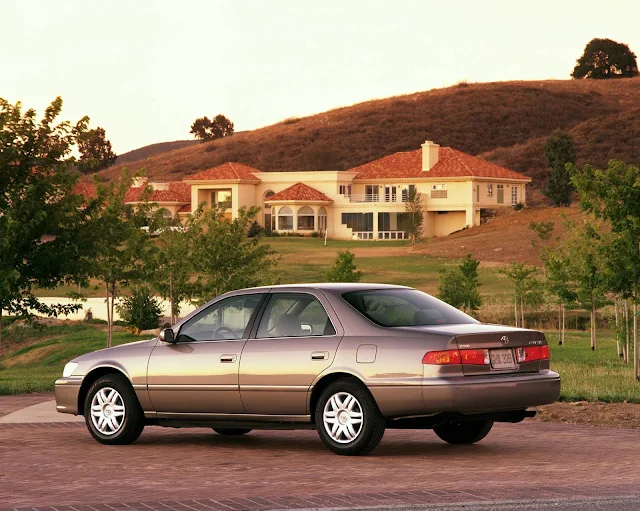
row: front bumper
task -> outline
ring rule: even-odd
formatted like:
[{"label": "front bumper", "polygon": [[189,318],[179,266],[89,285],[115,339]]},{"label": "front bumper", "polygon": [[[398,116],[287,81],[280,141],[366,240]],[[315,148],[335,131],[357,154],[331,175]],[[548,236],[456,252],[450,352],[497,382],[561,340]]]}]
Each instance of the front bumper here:
[{"label": "front bumper", "polygon": [[560,393],[560,375],[548,369],[541,372],[528,375],[512,375],[481,377],[470,376],[445,380],[425,381],[423,388],[423,398],[426,413],[452,412],[467,413],[478,413],[520,409],[552,403],[558,400]]},{"label": "front bumper", "polygon": [[56,408],[58,412],[79,415],[78,404],[78,398],[82,382],[82,377],[72,377],[66,378],[61,378],[55,381],[55,390]]}]

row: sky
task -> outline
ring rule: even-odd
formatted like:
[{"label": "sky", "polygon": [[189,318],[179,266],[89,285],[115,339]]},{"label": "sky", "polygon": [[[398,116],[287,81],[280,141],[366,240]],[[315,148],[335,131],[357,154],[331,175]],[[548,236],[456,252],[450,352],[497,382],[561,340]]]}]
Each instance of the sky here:
[{"label": "sky", "polygon": [[293,117],[300,117],[369,100],[448,86],[464,80],[471,82],[518,80],[567,79],[586,43],[596,36],[626,43],[640,56],[640,0],[367,0],[209,0],[205,1],[123,0],[95,1],[79,0],[0,0],[0,97],[41,111],[57,96],[64,98],[63,118],[75,121],[88,114],[92,127],[103,126],[117,154],[153,143],[191,138],[190,125],[197,118],[222,113],[234,122],[236,131],[252,130]]}]

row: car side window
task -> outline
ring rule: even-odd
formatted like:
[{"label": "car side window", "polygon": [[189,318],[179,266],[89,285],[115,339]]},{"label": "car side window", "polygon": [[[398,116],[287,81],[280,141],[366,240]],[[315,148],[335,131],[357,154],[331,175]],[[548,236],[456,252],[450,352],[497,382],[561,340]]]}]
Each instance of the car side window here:
[{"label": "car side window", "polygon": [[313,295],[301,293],[273,294],[260,321],[256,337],[261,338],[299,337],[316,336],[328,336],[337,334],[321,302]]},{"label": "car side window", "polygon": [[227,298],[207,308],[192,318],[181,327],[178,336],[177,342],[210,341],[241,339],[250,320],[263,295],[258,293]]}]

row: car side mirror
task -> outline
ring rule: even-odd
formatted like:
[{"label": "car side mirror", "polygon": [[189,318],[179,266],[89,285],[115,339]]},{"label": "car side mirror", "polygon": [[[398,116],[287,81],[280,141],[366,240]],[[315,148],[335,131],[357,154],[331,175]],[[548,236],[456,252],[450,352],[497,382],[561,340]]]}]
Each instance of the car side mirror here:
[{"label": "car side mirror", "polygon": [[159,335],[160,340],[165,342],[172,343],[172,344],[176,342],[175,336],[173,330],[170,328],[166,328],[161,331]]}]

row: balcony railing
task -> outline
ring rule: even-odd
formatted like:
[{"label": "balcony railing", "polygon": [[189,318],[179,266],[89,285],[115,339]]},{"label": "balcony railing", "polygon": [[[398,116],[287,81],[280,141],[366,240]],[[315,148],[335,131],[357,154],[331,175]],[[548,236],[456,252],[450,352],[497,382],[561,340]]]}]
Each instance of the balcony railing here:
[{"label": "balcony railing", "polygon": [[350,203],[400,203],[407,202],[407,194],[398,193],[394,194],[357,194],[345,195],[349,200]]},{"label": "balcony railing", "polygon": [[404,231],[378,231],[377,238],[375,237],[375,233],[371,231],[357,231],[352,233],[352,240],[375,240],[373,239],[383,240],[398,240],[409,239],[408,234]]}]

